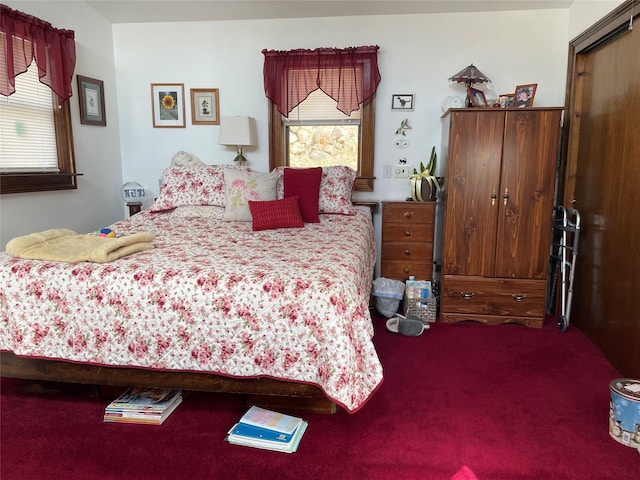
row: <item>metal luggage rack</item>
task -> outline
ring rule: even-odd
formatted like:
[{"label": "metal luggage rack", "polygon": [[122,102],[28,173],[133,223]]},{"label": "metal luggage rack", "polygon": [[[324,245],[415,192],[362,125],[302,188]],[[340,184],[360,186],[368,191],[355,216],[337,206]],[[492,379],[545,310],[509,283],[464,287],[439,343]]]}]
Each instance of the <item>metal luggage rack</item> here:
[{"label": "metal luggage rack", "polygon": [[551,313],[555,304],[558,276],[561,282],[560,303],[560,315],[558,319],[558,327],[560,331],[565,332],[569,326],[573,293],[573,283],[575,274],[576,258],[578,254],[578,247],[580,227],[580,215],[577,209],[560,206],[555,206],[552,225],[553,229],[550,258],[550,270],[547,300],[547,313]]}]

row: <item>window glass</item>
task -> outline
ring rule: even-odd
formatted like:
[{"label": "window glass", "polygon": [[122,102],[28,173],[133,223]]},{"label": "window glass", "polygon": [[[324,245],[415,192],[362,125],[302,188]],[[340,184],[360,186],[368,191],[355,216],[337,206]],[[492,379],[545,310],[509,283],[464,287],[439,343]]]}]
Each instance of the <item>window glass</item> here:
[{"label": "window glass", "polygon": [[33,61],[28,70],[16,77],[15,82],[16,92],[7,97],[0,94],[0,172],[4,173],[19,172],[25,173],[40,172],[59,172],[56,143],[55,126],[52,105],[52,93],[49,87],[41,83],[38,78],[38,68]]}]

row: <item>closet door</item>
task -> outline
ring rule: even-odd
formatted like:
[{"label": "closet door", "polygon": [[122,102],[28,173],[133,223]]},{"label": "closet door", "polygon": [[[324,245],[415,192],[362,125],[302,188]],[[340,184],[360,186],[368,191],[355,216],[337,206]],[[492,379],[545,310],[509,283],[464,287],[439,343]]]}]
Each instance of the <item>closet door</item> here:
[{"label": "closet door", "polygon": [[502,151],[503,131],[505,112],[484,110],[482,111],[452,111],[451,118],[447,180],[447,201],[445,217],[444,252],[444,273],[448,275],[493,276],[494,270],[498,198]]},{"label": "closet door", "polygon": [[506,115],[498,214],[495,260],[495,277],[530,279],[546,279],[549,257],[556,169],[558,153],[562,111],[558,109],[552,110],[509,110]]}]

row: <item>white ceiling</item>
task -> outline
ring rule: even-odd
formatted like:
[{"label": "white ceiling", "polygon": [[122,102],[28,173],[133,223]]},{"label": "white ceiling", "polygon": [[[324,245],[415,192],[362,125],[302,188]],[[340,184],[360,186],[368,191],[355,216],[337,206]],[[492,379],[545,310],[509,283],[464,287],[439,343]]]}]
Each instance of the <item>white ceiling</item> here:
[{"label": "white ceiling", "polygon": [[98,0],[86,2],[111,23],[134,23],[260,19],[320,17],[437,13],[523,10],[559,8],[568,8],[574,0],[387,0],[283,0],[279,1],[263,0],[194,1],[189,0]]}]

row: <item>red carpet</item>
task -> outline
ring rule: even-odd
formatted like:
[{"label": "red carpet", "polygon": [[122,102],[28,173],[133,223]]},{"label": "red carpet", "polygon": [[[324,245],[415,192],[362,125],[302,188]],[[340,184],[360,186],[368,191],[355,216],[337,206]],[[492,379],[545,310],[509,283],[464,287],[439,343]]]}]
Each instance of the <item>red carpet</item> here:
[{"label": "red carpet", "polygon": [[2,379],[1,412],[0,477],[4,480],[61,479],[192,479],[386,479],[498,480],[531,479],[629,480],[640,478],[640,456],[637,451],[613,441],[608,435],[609,382],[620,375],[581,332],[573,327],[561,334],[553,323],[540,330],[517,325],[487,326],[471,323],[435,325],[419,337],[402,337],[385,332],[383,319],[376,319],[376,342],[385,370],[385,381],[366,406],[357,414],[301,414],[310,423],[297,453],[290,455],[230,445],[223,441],[225,433],[247,408],[238,401],[209,395],[190,394],[162,426],[103,424],[104,400],[85,395],[57,394],[39,395],[19,391],[16,380]]}]

